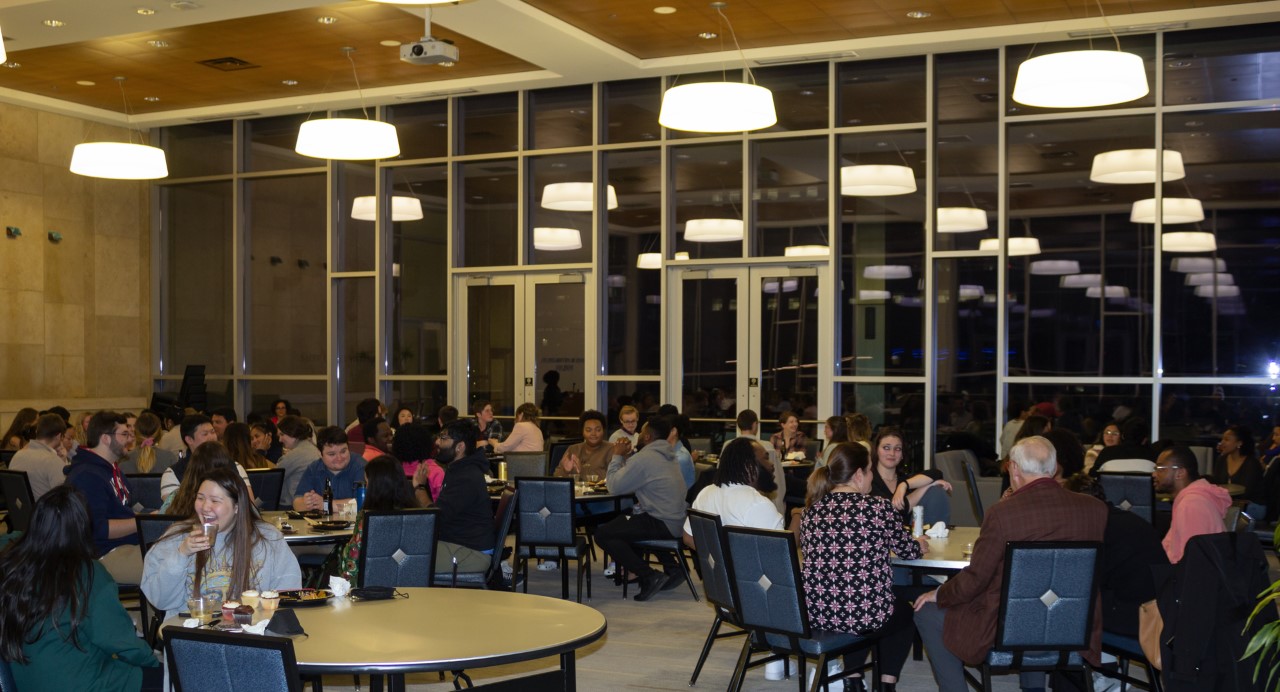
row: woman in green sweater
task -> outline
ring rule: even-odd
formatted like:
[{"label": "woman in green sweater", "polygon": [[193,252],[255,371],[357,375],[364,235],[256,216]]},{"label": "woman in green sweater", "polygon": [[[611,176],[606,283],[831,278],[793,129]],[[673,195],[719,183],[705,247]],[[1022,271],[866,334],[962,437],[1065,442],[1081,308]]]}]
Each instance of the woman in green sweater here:
[{"label": "woman in green sweater", "polygon": [[88,509],[82,493],[72,486],[57,486],[37,501],[27,534],[0,535],[0,654],[10,664],[19,690],[94,690],[116,692],[136,692],[145,688],[158,690],[162,683],[159,662],[147,644],[136,635],[132,620],[120,604],[116,582],[95,559]]}]

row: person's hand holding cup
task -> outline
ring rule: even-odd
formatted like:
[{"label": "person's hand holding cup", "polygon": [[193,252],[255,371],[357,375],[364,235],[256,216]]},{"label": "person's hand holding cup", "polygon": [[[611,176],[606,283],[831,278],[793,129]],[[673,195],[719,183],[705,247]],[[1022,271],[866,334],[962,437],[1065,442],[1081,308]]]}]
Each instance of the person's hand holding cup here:
[{"label": "person's hand holding cup", "polygon": [[212,548],[216,540],[217,530],[217,525],[212,523],[200,523],[193,526],[192,530],[188,533],[179,546],[179,553],[188,556]]}]

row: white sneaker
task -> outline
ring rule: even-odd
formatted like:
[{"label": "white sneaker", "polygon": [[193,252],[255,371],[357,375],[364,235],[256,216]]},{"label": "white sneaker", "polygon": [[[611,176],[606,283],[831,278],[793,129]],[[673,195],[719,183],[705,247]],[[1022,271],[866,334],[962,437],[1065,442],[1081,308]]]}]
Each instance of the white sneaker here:
[{"label": "white sneaker", "polygon": [[1093,688],[1095,692],[1109,692],[1120,687],[1121,681],[1102,675],[1097,672],[1093,672]]},{"label": "white sneaker", "polygon": [[556,570],[559,566],[557,562],[545,561],[538,564],[536,568],[539,571],[552,571]]},{"label": "white sneaker", "polygon": [[607,577],[611,577],[615,575],[616,571],[616,564],[613,562],[609,562],[605,567],[603,571],[603,576]]},{"label": "white sneaker", "polygon": [[[842,659],[838,658],[837,659],[828,661],[828,676],[833,677],[843,672],[843,663]],[[811,665],[807,667],[807,672],[806,687],[811,688],[817,668]],[[845,689],[843,680],[830,682],[830,689],[834,692],[840,692]]]},{"label": "white sneaker", "polygon": [[513,568],[510,563],[504,561],[500,563],[501,570],[504,576],[511,576],[513,572]]},{"label": "white sneaker", "polygon": [[764,674],[765,679],[771,681],[778,681],[784,679],[785,671],[785,660],[778,660],[770,662],[765,665]]}]

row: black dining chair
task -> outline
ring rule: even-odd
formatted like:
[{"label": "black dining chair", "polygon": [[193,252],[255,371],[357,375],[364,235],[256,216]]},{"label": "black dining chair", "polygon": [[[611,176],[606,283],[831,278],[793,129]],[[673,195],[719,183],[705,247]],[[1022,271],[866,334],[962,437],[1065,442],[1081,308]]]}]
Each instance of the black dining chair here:
[{"label": "black dining chair", "polygon": [[530,559],[554,560],[560,568],[563,600],[569,597],[568,566],[571,560],[577,562],[577,602],[581,603],[583,582],[585,575],[588,599],[591,599],[591,554],[585,537],[574,533],[574,490],[572,478],[518,478],[515,483],[519,494],[518,519],[516,523],[516,563],[512,573],[520,573],[524,583],[524,592],[528,592],[528,568]]},{"label": "black dining chair", "polygon": [[[805,682],[807,659],[815,659],[816,671],[812,689],[824,688],[832,681],[827,662],[842,655],[866,649],[871,651],[870,680],[879,681],[879,661],[875,638],[812,629],[808,618],[795,536],[790,531],[728,526],[723,529],[728,578],[742,626],[748,629],[774,653],[785,656],[796,655],[799,662],[799,683],[802,690]],[[739,689],[746,671],[746,659],[752,644],[749,639],[744,645],[730,689]],[[867,665],[845,669],[835,679],[844,679],[865,670]]]},{"label": "black dining chair", "polygon": [[985,513],[982,500],[979,492],[974,465],[969,463],[966,459],[963,464],[966,482],[970,499],[975,516],[980,527],[985,518]]},{"label": "black dining chair", "polygon": [[246,690],[275,690],[281,692],[301,692],[303,686],[297,663],[292,638],[251,635],[204,629],[169,626],[164,629],[164,640],[170,680],[176,692],[242,692]]},{"label": "black dining chair", "polygon": [[[630,543],[641,557],[652,563],[657,555],[668,552],[673,558],[676,565],[696,602],[701,599],[693,582],[692,575],[688,567],[688,561],[694,551],[688,548],[681,539],[671,539],[649,539],[634,541]],[[627,599],[628,583],[628,571],[619,563],[617,575],[623,585],[622,598]]]},{"label": "black dining chair", "polygon": [[273,511],[279,509],[284,482],[285,470],[280,468],[272,469],[251,469],[247,470],[250,486],[252,490],[257,504],[262,511]]},{"label": "black dining chair", "polygon": [[502,588],[506,588],[501,569],[502,555],[515,513],[518,491],[505,491],[498,502],[494,523],[494,548],[490,564],[484,571],[474,572],[437,572],[434,577],[434,586],[441,586],[489,589],[502,584]]},{"label": "black dining chair", "polygon": [[[1126,686],[1131,686],[1151,692],[1164,692],[1160,673],[1146,657],[1137,639],[1109,632],[1104,629],[1102,635],[1102,652],[1116,657],[1119,664],[1118,670],[1109,670],[1105,668],[1098,670],[1103,676],[1119,680]],[[1135,678],[1130,672],[1130,663],[1137,663],[1146,669],[1146,679]]]},{"label": "black dining chair", "polygon": [[35,501],[27,472],[4,469],[0,471],[0,490],[3,494],[7,509],[5,520],[9,532],[22,531],[27,531],[34,508]]},{"label": "black dining chair", "polygon": [[[141,555],[144,561],[148,551],[171,528],[173,524],[187,518],[178,515],[164,514],[143,514],[134,516]],[[139,599],[140,621],[143,625],[143,637],[154,649],[159,628],[164,619],[165,612],[155,608],[139,589]]]},{"label": "black dining chair", "polygon": [[[688,684],[694,686],[716,640],[748,634],[741,624],[729,579],[723,544],[723,527],[719,515],[690,509],[688,515],[690,530],[696,548],[696,555],[700,565],[704,591],[707,602],[713,606],[715,617]],[[781,658],[776,655],[751,661],[748,656],[762,648],[744,643],[748,657],[746,668],[755,667]],[[734,630],[721,632],[721,626],[727,623]]]},{"label": "black dining chair", "polygon": [[979,667],[981,678],[975,678],[966,668],[964,677],[977,689],[989,692],[992,688],[992,675],[1038,671],[1079,670],[1090,682],[1092,671],[1079,652],[1089,648],[1100,567],[1101,542],[1011,542],[1006,544],[1000,605],[994,646]]},{"label": "black dining chair", "polygon": [[135,513],[143,513],[159,511],[163,503],[161,496],[161,483],[162,473],[148,473],[146,474],[123,474],[130,490],[130,498],[133,502],[133,509]]},{"label": "black dining chair", "polygon": [[554,474],[555,469],[560,463],[570,446],[584,442],[581,437],[574,438],[568,438],[554,442],[549,447],[547,467],[547,475]]},{"label": "black dining chair", "polygon": [[432,587],[437,546],[438,509],[412,509],[406,510],[364,511],[362,519],[363,544],[358,557],[360,586],[411,587]]},{"label": "black dining chair", "polygon": [[1155,493],[1150,473],[1125,472],[1121,473],[1108,472],[1104,470],[1097,475],[1109,504],[1132,513],[1151,523],[1153,519],[1155,503]]}]

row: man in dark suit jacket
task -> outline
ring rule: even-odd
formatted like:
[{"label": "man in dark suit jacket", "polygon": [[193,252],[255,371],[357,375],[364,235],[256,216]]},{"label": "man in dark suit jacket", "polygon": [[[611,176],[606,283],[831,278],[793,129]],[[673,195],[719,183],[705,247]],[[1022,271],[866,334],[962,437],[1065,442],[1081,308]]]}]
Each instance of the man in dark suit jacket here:
[{"label": "man in dark suit jacket", "polygon": [[[1106,505],[1094,498],[1066,491],[1054,479],[1057,458],[1052,444],[1044,437],[1034,436],[1019,441],[1011,451],[1009,470],[1013,493],[988,510],[969,565],[942,586],[917,598],[915,621],[928,654],[935,679],[942,692],[962,692],[967,689],[963,674],[963,664],[979,665],[994,644],[999,611],[1006,543],[1012,541],[1103,541],[1107,517]],[[1091,664],[1098,665],[1102,623],[1099,605],[1096,601],[1090,648],[1083,654]]]}]

